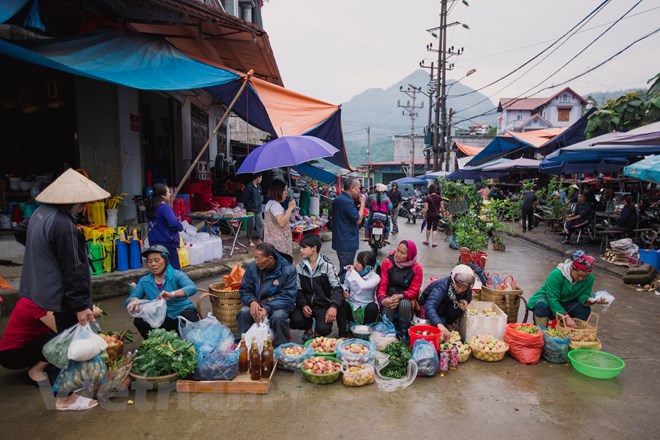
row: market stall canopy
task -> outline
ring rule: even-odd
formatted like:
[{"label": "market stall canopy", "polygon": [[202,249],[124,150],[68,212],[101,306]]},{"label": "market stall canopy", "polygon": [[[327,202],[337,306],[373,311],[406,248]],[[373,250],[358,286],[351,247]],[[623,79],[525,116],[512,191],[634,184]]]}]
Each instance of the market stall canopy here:
[{"label": "market stall canopy", "polygon": [[492,171],[518,170],[527,169],[538,169],[541,161],[532,159],[523,158],[513,159],[513,160],[492,165],[482,168],[485,172]]},{"label": "market stall canopy", "polygon": [[406,184],[419,185],[425,185],[427,184],[427,180],[423,178],[409,177],[404,177],[393,181],[400,185]]},{"label": "market stall canopy", "polygon": [[312,165],[306,163],[300,164],[293,168],[300,173],[320,182],[328,184],[333,184],[337,182],[337,175]]},{"label": "market stall canopy", "polygon": [[438,180],[436,179],[441,178],[445,177],[450,174],[449,172],[445,171],[434,171],[436,172],[431,172],[419,177],[421,178],[429,180]]},{"label": "market stall canopy", "polygon": [[649,181],[655,183],[660,183],[660,155],[653,155],[633,164],[629,165],[624,168],[624,175],[646,181]]},{"label": "market stall canopy", "polygon": [[497,172],[487,172],[467,167],[449,174],[446,177],[447,180],[479,180],[493,178],[499,178],[505,175],[507,173]]},{"label": "market stall canopy", "polygon": [[315,160],[332,156],[338,150],[324,140],[311,136],[284,136],[268,142],[258,147],[249,153],[235,174],[256,173],[277,168],[290,167]]},{"label": "market stall canopy", "polygon": [[621,171],[622,168],[628,164],[627,158],[613,158],[611,159],[603,159],[599,161],[575,162],[558,162],[546,159],[542,161],[539,168],[542,173],[555,175],[566,174],[568,175],[577,173],[598,174],[603,174]]},{"label": "market stall canopy", "polygon": [[474,156],[480,153],[485,147],[472,146],[464,144],[458,142],[454,142],[459,151],[463,153],[467,156]]},{"label": "market stall canopy", "polygon": [[619,133],[615,136],[605,141],[600,141],[594,142],[591,144],[595,146],[604,145],[628,145],[651,146],[655,146],[660,145],[660,122],[655,122],[629,131],[625,133]]},{"label": "market stall canopy", "polygon": [[548,155],[545,160],[556,162],[598,162],[604,159],[619,158],[632,158],[655,154],[660,154],[660,141],[648,141],[643,144],[621,144],[609,143],[616,139],[621,142],[621,133],[609,133],[567,147],[561,148]]}]

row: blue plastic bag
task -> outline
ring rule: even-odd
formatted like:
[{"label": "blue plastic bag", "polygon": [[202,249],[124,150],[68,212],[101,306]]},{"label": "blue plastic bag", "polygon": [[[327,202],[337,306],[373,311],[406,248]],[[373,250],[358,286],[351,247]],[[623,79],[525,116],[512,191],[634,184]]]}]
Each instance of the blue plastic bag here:
[{"label": "blue plastic bag", "polygon": [[[304,346],[294,343],[285,343],[274,349],[274,358],[277,362],[277,368],[289,371],[296,371],[300,369],[300,365],[304,360],[314,356],[314,349],[310,346]],[[298,356],[286,354],[283,350],[295,346],[304,348],[303,349],[302,353]]]},{"label": "blue plastic bag", "polygon": [[[355,339],[349,339],[338,342],[335,347],[338,358],[347,364],[351,366],[367,364],[372,364],[374,361],[374,357],[376,350],[376,348],[374,344],[368,341],[353,338]],[[355,353],[350,350],[355,346],[359,346],[363,350],[367,350],[363,353]]]},{"label": "blue plastic bag", "polygon": [[72,392],[89,386],[103,383],[106,380],[107,366],[99,354],[90,360],[81,362],[70,360],[65,368],[61,370],[53,386],[53,391],[65,393]]},{"label": "blue plastic bag", "polygon": [[197,359],[198,365],[193,377],[198,380],[232,380],[239,374],[239,368],[238,364],[240,353],[238,349],[228,352],[224,352],[217,348],[207,353],[202,353],[198,352]]},{"label": "blue plastic bag", "polygon": [[421,339],[417,339],[414,344],[411,359],[416,362],[418,367],[417,376],[433,376],[437,373],[440,363],[438,354],[433,344],[428,341]]},{"label": "blue plastic bag", "polygon": [[394,324],[389,319],[386,315],[382,315],[382,321],[371,324],[372,332],[377,332],[385,334],[396,334],[396,330]]},{"label": "blue plastic bag", "polygon": [[207,354],[217,349],[223,352],[231,351],[234,347],[234,338],[230,329],[221,323],[210,313],[207,317],[196,322],[192,322],[181,316],[178,317],[179,321],[179,332],[182,338],[193,342],[194,346],[198,353]]},{"label": "blue plastic bag", "polygon": [[549,336],[546,332],[549,329],[539,326],[542,331],[544,343],[542,354],[543,358],[552,363],[566,363],[568,360],[568,356],[570,337],[568,334],[565,338]]}]

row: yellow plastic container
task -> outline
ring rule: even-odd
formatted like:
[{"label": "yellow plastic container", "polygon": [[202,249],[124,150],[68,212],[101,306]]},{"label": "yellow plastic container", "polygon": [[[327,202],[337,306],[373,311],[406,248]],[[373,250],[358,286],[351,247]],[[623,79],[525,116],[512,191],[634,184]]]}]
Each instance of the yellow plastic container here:
[{"label": "yellow plastic container", "polygon": [[184,248],[178,248],[177,251],[179,258],[180,267],[182,268],[190,265],[190,258],[189,254],[188,249]]},{"label": "yellow plastic container", "polygon": [[103,272],[107,273],[112,272],[115,267],[115,241],[111,239],[107,239],[107,240],[103,242],[104,251],[103,266]]},{"label": "yellow plastic container", "polygon": [[93,202],[87,204],[88,215],[91,223],[95,225],[106,225],[106,221],[105,202]]}]

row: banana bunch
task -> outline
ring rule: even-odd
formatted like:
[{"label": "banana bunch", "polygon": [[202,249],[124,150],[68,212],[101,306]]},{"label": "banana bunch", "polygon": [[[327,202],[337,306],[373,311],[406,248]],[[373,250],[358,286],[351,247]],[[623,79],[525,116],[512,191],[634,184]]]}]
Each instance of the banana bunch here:
[{"label": "banana bunch", "polygon": [[127,193],[121,193],[121,194],[109,197],[106,202],[106,207],[109,209],[117,209],[119,205],[120,205],[124,198],[124,197],[128,195]]}]

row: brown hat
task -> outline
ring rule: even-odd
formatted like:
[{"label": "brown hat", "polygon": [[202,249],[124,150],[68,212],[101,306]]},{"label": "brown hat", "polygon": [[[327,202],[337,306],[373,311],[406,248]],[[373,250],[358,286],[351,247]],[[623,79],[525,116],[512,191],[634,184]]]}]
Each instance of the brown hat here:
[{"label": "brown hat", "polygon": [[36,198],[37,202],[52,204],[71,204],[84,203],[106,199],[111,195],[95,183],[78,172],[72,169],[68,169],[59,177],[39,194]]}]

